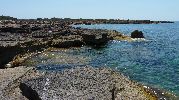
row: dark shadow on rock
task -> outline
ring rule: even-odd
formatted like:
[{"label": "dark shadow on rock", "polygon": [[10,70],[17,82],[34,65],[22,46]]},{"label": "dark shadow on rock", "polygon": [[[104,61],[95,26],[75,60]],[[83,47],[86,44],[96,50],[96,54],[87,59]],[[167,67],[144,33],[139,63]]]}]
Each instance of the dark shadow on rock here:
[{"label": "dark shadow on rock", "polygon": [[[13,46],[9,46],[3,47],[5,46],[0,46],[0,69],[4,69],[6,64],[14,60],[15,56],[19,55],[23,55],[27,53],[27,52],[31,52],[31,53],[33,52],[42,51],[45,49],[43,48],[48,48],[48,45],[44,44],[38,45],[34,45],[36,41],[29,41],[31,42],[27,42],[20,44],[24,46],[17,45]],[[16,62],[18,63],[13,63],[12,67],[15,67],[20,66],[20,63]]]},{"label": "dark shadow on rock", "polygon": [[23,96],[25,96],[27,99],[32,100],[42,100],[39,96],[37,92],[30,87],[23,83],[21,83],[20,86],[19,86]]}]

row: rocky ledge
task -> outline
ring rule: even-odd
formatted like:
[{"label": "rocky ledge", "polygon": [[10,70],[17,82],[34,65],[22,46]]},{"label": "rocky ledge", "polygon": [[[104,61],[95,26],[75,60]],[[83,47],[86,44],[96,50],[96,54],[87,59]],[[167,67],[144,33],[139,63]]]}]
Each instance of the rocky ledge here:
[{"label": "rocky ledge", "polygon": [[[2,78],[1,83],[1,92],[3,98],[6,99],[28,99],[33,100],[60,99],[58,100],[67,99],[103,99],[110,100],[113,98],[126,99],[124,100],[135,98],[135,100],[143,100],[147,99],[149,95],[145,95],[144,91],[141,91],[140,87],[138,87],[136,83],[134,83],[126,78],[122,75],[108,69],[103,68],[99,69],[97,69],[90,67],[85,67],[81,68],[77,68],[75,69],[66,70],[62,72],[38,72],[38,74],[42,74],[38,77],[34,78],[22,78],[28,76],[35,75],[34,73],[26,74],[28,70],[23,70],[19,68],[15,68],[19,70],[21,74],[15,74],[14,70],[3,70],[13,74],[5,77],[11,78],[11,82],[5,81],[5,84],[3,81],[4,77],[2,75],[1,78]],[[13,77],[14,75],[18,76],[17,77]]]},{"label": "rocky ledge", "polygon": [[[36,77],[39,75],[35,74],[33,68],[26,68],[22,66],[18,66],[20,67],[12,68],[4,69],[0,69],[0,96],[1,100],[25,100],[27,99],[23,96],[21,96],[20,89],[16,87],[19,87],[19,85],[22,80],[31,78]],[[19,95],[18,96],[18,97],[15,96]]]},{"label": "rocky ledge", "polygon": [[51,36],[47,37],[43,37],[43,34],[45,33],[39,33],[38,36],[42,38],[31,38],[31,39],[27,41],[25,40],[20,43],[15,44],[17,45],[13,45],[9,44],[8,46],[0,46],[0,68],[5,68],[5,66],[8,62],[9,63],[7,67],[13,67],[20,66],[20,65],[27,56],[25,55],[31,55],[31,53],[40,52],[50,47],[63,48],[76,47],[80,47],[85,45],[95,47],[99,47],[106,44],[109,40],[130,40],[131,38],[127,36],[122,35],[120,32],[107,30],[93,29],[79,29],[69,28],[71,29],[67,29],[69,33],[70,34],[66,33],[66,35],[59,33],[55,33]]},{"label": "rocky ledge", "polygon": [[[17,68],[3,70],[4,73],[0,73],[3,74],[8,74],[7,76],[5,75],[0,75],[1,91],[0,89],[1,94],[1,96],[0,94],[2,100],[38,100],[48,100],[46,99],[53,100],[67,100],[71,99],[78,100],[76,99],[85,100],[158,100],[156,99],[165,100],[171,100],[171,98],[168,97],[163,94],[159,95],[155,95],[151,90],[135,82],[130,80],[120,73],[114,71],[110,69],[104,68],[94,68],[90,66],[85,66],[83,67],[77,67],[73,69],[67,69],[61,72],[50,72],[38,71],[32,68],[19,67]],[[12,81],[2,81],[7,78],[11,80]],[[172,99],[172,100],[176,100],[173,96]],[[11,74],[9,76],[9,73],[13,73]],[[18,73],[20,74],[15,74]],[[7,77],[2,77],[5,76]]]},{"label": "rocky ledge", "polygon": [[28,96],[29,91],[25,91],[24,87],[32,88],[30,89],[35,90],[39,97],[37,98],[41,98],[43,100],[49,99],[51,100],[56,99],[60,100],[64,99],[73,99],[78,100],[76,99],[91,100],[100,100],[98,99],[105,100],[112,100],[112,98],[129,100],[130,99],[140,100],[144,100],[148,98],[153,98],[151,97],[153,96],[149,97],[151,95],[145,95],[144,91],[137,86],[137,84],[132,82],[126,78],[122,75],[111,70],[104,68],[100,68],[84,67],[67,70],[62,71],[64,72],[45,72],[44,75],[38,78],[34,79],[26,80],[20,84],[20,88],[24,93],[23,94]]}]

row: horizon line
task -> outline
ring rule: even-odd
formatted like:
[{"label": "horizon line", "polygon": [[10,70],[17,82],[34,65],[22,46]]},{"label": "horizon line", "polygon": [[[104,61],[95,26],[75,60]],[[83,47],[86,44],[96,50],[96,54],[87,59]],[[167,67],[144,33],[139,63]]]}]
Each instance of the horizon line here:
[{"label": "horizon line", "polygon": [[[67,18],[72,19],[94,19],[92,20],[97,19],[104,19],[108,20],[112,19],[117,20],[144,20],[157,21],[175,21],[176,23],[177,20],[158,20],[144,19],[136,19],[122,18],[81,18],[67,17],[54,17],[56,16],[52,17],[39,17],[31,18],[23,17],[25,18],[11,16],[9,15],[0,15],[2,16],[6,16],[15,18],[20,19],[36,19],[40,18],[45,19],[47,18],[48,19],[56,18],[63,19]],[[179,20],[178,20],[178,21],[179,21]]]}]

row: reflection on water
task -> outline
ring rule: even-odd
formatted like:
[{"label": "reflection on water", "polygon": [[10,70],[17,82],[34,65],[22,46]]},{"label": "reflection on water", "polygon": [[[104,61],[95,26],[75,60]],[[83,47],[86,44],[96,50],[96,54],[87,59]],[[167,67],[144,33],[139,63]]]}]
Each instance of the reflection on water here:
[{"label": "reflection on water", "polygon": [[46,53],[49,55],[54,54],[53,56],[48,56],[48,57],[40,55],[32,59],[35,60],[31,62],[36,62],[36,66],[40,69],[51,70],[60,70],[64,68],[70,68],[74,66],[91,65],[95,67],[104,66],[112,68],[118,70],[132,79],[137,81],[143,83],[150,85],[154,85],[154,86],[175,92],[177,94],[179,94],[179,23],[177,22],[173,24],[162,24],[136,25],[89,25],[87,26],[83,25],[79,25],[75,27],[91,28],[104,29],[117,30],[127,35],[132,31],[137,29],[143,31],[147,41],[135,42],[115,41],[111,41],[103,48],[97,49],[93,49],[89,47],[84,47],[76,49],[71,49],[66,52],[59,50]]},{"label": "reflection on water", "polygon": [[95,65],[105,65],[119,70],[130,77],[130,78],[146,84],[152,85],[173,91],[178,94],[179,94],[179,22],[177,22],[173,24],[144,24],[146,25],[141,24],[135,25],[131,24],[123,25],[86,25],[88,26],[83,25],[75,26],[75,27],[103,29],[116,30],[122,32],[127,35],[129,35],[132,31],[137,29],[143,31],[147,41],[135,42],[118,42],[114,41],[109,43],[106,48],[101,50],[100,52],[104,52],[96,57],[95,56],[91,63]]}]

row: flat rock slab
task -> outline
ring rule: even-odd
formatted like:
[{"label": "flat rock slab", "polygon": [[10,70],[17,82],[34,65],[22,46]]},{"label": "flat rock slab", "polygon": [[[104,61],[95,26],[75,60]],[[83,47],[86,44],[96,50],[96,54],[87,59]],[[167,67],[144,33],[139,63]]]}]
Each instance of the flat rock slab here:
[{"label": "flat rock slab", "polygon": [[18,67],[16,68],[12,68],[4,69],[0,69],[0,90],[4,89],[7,85],[8,87],[8,84],[13,82],[15,80],[19,78],[25,74],[30,70],[33,68],[28,68]]},{"label": "flat rock slab", "polygon": [[3,93],[4,95],[3,91],[5,91],[5,90],[10,88],[12,85],[14,86],[17,84],[13,83],[25,75],[28,71],[32,70],[32,68],[16,67],[18,68],[12,68],[4,69],[0,69],[0,97],[3,97]]},{"label": "flat rock slab", "polygon": [[147,97],[146,93],[139,87],[137,83],[131,81],[127,78],[121,74],[105,68],[94,68],[87,66],[83,67],[78,67],[74,69],[69,69],[62,72],[42,72],[43,75],[40,77],[23,81],[20,86],[21,91],[23,91],[22,94],[28,98],[29,97],[36,97],[37,99],[41,98],[43,100],[111,100],[112,98],[116,98],[116,100],[146,100],[150,98],[149,96]]}]

